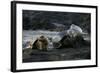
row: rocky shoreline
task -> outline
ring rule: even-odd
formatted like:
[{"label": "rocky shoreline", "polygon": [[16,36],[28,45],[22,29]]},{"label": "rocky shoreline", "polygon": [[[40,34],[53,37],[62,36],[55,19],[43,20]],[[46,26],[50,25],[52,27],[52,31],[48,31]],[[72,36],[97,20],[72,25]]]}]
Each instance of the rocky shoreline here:
[{"label": "rocky shoreline", "polygon": [[51,61],[57,61],[72,60],[77,60],[90,59],[91,58],[90,53],[91,55],[90,48],[91,47],[84,47],[80,48],[66,48],[58,50],[59,49],[55,49],[51,51],[42,51],[38,50],[26,49],[23,50],[23,60],[24,64],[26,62],[36,62]]}]

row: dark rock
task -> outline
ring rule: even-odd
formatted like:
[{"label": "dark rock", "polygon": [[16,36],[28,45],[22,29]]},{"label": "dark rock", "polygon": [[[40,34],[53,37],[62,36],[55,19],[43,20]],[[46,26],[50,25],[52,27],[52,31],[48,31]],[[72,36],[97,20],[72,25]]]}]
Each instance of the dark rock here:
[{"label": "dark rock", "polygon": [[59,48],[61,46],[60,42],[53,42],[53,47],[55,48]]},{"label": "dark rock", "polygon": [[35,40],[35,41],[32,46],[32,49],[38,49],[36,45],[36,42],[39,40]]},{"label": "dark rock", "polygon": [[[26,30],[35,30],[39,29],[50,30],[55,30],[56,31],[57,26],[56,26],[52,23],[57,23],[62,24],[66,27],[64,28],[67,29],[71,26],[69,25],[73,23],[78,24],[76,25],[82,27],[82,29],[88,31],[90,34],[91,32],[90,28],[91,26],[91,22],[90,24],[91,20],[90,22],[91,18],[91,14],[89,13],[80,13],[66,12],[59,12],[45,11],[37,11],[27,10],[23,10],[23,29]],[[64,30],[63,28],[62,30]]]},{"label": "dark rock", "polygon": [[77,35],[76,37],[71,37],[68,35],[64,36],[60,41],[61,45],[58,49],[63,48],[79,48],[85,46],[90,46],[90,42],[89,42],[85,40],[84,39],[81,35]]},{"label": "dark rock", "polygon": [[73,47],[73,39],[68,35],[65,36],[60,40],[61,46],[60,48],[64,48]]},{"label": "dark rock", "polygon": [[77,35],[74,39],[73,43],[75,44],[72,46],[76,47],[80,47],[84,46],[84,42],[85,42],[84,38],[80,35]]}]

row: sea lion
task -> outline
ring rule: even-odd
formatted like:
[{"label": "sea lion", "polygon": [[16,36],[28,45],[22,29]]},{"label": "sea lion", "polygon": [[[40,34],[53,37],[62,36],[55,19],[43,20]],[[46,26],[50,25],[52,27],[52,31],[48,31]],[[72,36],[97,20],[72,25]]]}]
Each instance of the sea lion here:
[{"label": "sea lion", "polygon": [[43,50],[47,50],[48,45],[48,41],[47,40],[44,36],[40,36],[40,37],[36,39],[36,40],[33,44],[32,49],[36,49]]}]

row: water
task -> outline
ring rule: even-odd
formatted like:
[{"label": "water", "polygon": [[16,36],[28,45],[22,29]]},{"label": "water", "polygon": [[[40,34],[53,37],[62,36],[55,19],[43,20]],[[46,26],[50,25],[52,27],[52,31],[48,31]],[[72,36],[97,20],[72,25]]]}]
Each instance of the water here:
[{"label": "water", "polygon": [[[37,30],[33,31],[35,30],[23,30],[23,40],[22,41],[23,45],[23,49],[24,49],[29,46],[29,42],[34,43],[34,41],[42,35],[46,37],[48,40],[49,43],[51,38],[52,40],[52,42],[56,42],[60,41],[63,36],[66,35],[67,30],[61,32],[53,31],[49,31]],[[90,36],[87,34],[82,36],[84,37],[84,40],[90,40]],[[52,45],[52,43],[48,44],[51,45]]]},{"label": "water", "polygon": [[50,31],[36,30],[38,31],[28,30],[24,30],[23,33],[23,42],[22,40],[23,44],[23,49],[27,47],[25,46],[28,46],[26,43],[30,41],[30,42],[34,43],[35,40],[42,35],[46,37],[47,39],[48,37],[48,41],[50,37],[53,41],[53,42],[57,42],[61,40],[61,39],[64,35],[66,33],[62,32]]}]

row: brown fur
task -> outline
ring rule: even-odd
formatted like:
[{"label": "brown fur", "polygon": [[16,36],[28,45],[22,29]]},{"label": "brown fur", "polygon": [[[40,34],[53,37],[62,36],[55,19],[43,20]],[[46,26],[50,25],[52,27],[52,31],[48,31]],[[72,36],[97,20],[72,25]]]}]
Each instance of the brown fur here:
[{"label": "brown fur", "polygon": [[48,45],[48,41],[47,40],[44,36],[40,36],[39,39],[38,37],[36,41],[35,41],[33,45],[33,49],[36,49],[34,48],[41,50],[47,50]]}]

